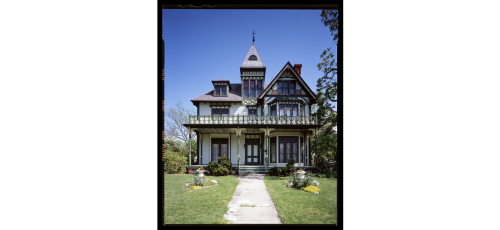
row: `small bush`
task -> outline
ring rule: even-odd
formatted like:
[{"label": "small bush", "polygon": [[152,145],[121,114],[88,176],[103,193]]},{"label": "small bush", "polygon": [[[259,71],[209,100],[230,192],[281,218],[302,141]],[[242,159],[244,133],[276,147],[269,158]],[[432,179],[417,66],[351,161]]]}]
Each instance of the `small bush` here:
[{"label": "small bush", "polygon": [[185,172],[188,165],[187,158],[185,157],[180,153],[166,150],[165,153],[165,161],[164,172],[168,174],[174,174],[183,173]]},{"label": "small bush", "polygon": [[292,157],[288,162],[286,166],[285,167],[282,171],[282,175],[286,176],[290,176],[296,174],[297,169],[296,168],[294,165],[295,163],[295,161]]},{"label": "small bush", "polygon": [[218,162],[210,162],[207,167],[211,174],[215,176],[224,176],[229,175],[229,174],[232,170],[232,164],[227,156],[225,156],[220,158],[219,158]]}]

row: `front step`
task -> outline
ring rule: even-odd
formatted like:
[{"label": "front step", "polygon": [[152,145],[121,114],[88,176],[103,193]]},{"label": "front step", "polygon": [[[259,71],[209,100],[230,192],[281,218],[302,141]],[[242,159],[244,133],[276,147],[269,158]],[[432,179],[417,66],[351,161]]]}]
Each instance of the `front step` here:
[{"label": "front step", "polygon": [[265,166],[261,166],[259,165],[255,166],[249,165],[241,165],[240,168],[240,175],[253,174],[266,174],[266,171]]}]

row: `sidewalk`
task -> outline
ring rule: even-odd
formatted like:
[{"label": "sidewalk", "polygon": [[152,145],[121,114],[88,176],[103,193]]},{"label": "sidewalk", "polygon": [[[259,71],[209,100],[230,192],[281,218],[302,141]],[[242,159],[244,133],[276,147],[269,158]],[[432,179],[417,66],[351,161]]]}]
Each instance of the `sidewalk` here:
[{"label": "sidewalk", "polygon": [[[227,219],[231,221],[231,224],[282,224],[277,214],[277,211],[264,183],[265,174],[251,174],[238,177],[239,183],[231,201],[229,204],[229,211],[223,216]],[[254,206],[252,207],[240,207],[245,206]]]}]

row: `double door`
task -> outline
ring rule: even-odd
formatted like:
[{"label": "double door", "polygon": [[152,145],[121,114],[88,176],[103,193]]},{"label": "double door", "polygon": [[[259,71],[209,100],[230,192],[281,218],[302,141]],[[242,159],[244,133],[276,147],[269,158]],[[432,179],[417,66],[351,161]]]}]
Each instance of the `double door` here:
[{"label": "double door", "polygon": [[260,165],[260,156],[259,139],[246,139],[245,142],[245,165]]}]

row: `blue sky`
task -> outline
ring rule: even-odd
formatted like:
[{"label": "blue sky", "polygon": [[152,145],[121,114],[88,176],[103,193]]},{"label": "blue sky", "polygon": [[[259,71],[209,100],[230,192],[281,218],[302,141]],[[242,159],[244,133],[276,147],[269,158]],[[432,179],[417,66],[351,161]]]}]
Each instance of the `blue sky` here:
[{"label": "blue sky", "polygon": [[302,77],[312,90],[316,90],[316,80],[323,75],[316,66],[321,60],[320,55],[327,48],[331,46],[336,58],[337,49],[330,31],[321,21],[321,10],[197,10],[163,9],[163,26],[165,46],[165,109],[172,107],[180,100],[186,108],[196,111],[190,100],[203,94],[213,89],[211,81],[223,78],[233,83],[240,83],[239,70],[252,43],[252,31],[255,30],[255,44],[266,68],[266,85],[272,80],[288,61],[292,64],[302,64]]}]

